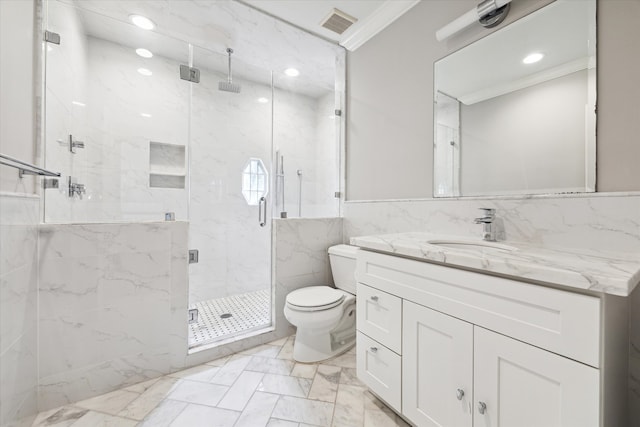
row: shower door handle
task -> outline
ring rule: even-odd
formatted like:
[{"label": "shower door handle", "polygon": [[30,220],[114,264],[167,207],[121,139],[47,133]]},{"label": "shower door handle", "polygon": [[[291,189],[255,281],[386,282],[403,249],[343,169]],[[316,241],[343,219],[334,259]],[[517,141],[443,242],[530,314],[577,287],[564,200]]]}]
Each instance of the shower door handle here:
[{"label": "shower door handle", "polygon": [[259,223],[260,227],[264,227],[266,224],[267,212],[266,199],[264,196],[259,199],[258,211],[259,215]]}]

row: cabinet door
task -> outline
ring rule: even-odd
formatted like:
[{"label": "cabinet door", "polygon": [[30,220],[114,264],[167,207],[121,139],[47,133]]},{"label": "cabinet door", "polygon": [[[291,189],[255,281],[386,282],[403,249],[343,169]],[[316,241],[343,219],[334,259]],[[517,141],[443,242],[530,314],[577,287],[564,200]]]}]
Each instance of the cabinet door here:
[{"label": "cabinet door", "polygon": [[[599,426],[599,373],[597,369],[484,329],[479,327],[474,327],[474,427],[592,427]],[[482,404],[486,405],[484,411],[479,410]]]},{"label": "cabinet door", "polygon": [[421,426],[463,427],[472,425],[472,397],[473,339],[473,326],[466,322],[410,302],[404,300],[403,307],[403,363],[402,370],[403,414],[416,425]]}]

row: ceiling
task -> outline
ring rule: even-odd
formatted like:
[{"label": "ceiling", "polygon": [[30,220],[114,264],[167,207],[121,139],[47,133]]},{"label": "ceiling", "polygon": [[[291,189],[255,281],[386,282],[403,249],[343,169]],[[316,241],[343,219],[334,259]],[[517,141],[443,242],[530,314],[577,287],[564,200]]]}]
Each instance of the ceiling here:
[{"label": "ceiling", "polygon": [[[354,50],[401,16],[419,2],[419,0],[238,0],[244,3],[283,20],[314,34],[337,43],[350,50]],[[357,19],[356,23],[340,35],[321,26],[321,23],[335,8]]]}]

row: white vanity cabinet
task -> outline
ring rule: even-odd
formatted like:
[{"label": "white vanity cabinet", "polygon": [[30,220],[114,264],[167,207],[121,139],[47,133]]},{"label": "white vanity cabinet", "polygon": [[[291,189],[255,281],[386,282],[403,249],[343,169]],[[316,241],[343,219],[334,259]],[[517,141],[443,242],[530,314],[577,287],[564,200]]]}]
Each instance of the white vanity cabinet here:
[{"label": "white vanity cabinet", "polygon": [[[609,427],[626,425],[626,379],[619,365],[627,365],[624,342],[626,309],[623,298],[612,302],[594,295],[586,295],[529,283],[399,257],[361,250],[358,256],[357,276],[358,284],[358,342],[357,349],[358,377],[376,394],[416,426],[490,427],[541,426]],[[378,328],[374,319],[383,315],[384,320]],[[395,310],[375,306],[381,301]]]}]

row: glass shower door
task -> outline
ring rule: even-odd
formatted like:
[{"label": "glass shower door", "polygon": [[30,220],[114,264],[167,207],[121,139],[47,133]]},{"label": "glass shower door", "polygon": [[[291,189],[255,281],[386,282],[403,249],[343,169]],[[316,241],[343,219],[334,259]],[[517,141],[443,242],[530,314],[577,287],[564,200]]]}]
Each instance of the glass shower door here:
[{"label": "glass shower door", "polygon": [[223,52],[213,52],[194,47],[193,56],[193,67],[199,71],[199,83],[191,83],[191,133],[189,149],[189,187],[190,191],[189,212],[189,233],[190,247],[199,251],[199,263],[190,265],[189,282],[189,297],[190,309],[198,309],[198,321],[190,324],[190,348],[243,336],[272,327],[271,254],[271,217],[270,205],[272,102],[271,72],[252,67],[232,57],[233,83],[241,88],[239,93],[222,89],[229,89],[227,72],[228,56]]}]

